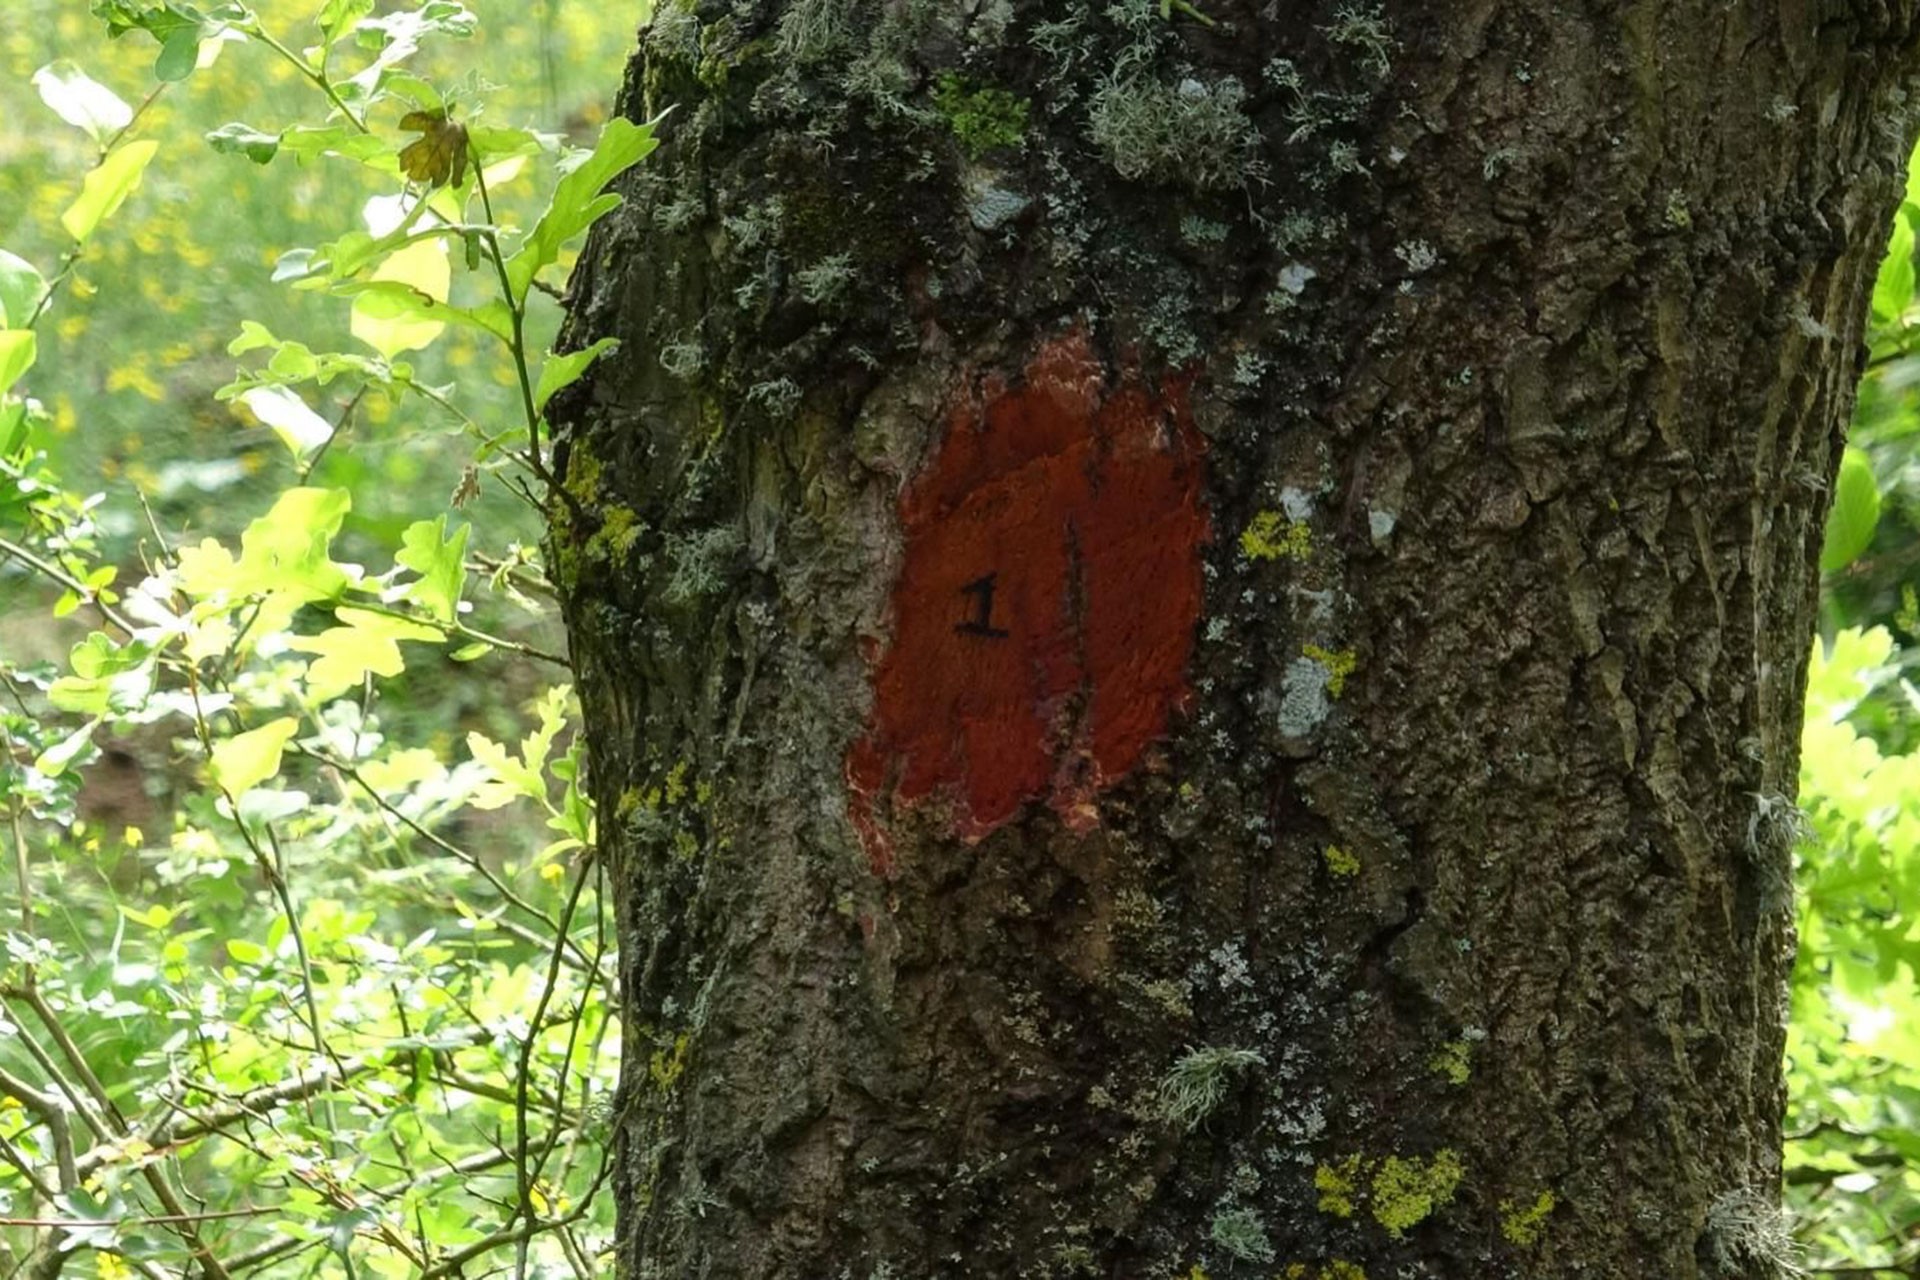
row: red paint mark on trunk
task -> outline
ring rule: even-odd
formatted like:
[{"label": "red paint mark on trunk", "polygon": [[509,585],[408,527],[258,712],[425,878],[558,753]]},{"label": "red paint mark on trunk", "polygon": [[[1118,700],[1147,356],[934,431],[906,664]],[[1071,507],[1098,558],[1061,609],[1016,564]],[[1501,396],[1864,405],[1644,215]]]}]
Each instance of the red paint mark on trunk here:
[{"label": "red paint mark on trunk", "polygon": [[1113,384],[1083,333],[1073,332],[1042,347],[1015,386],[987,377],[954,409],[939,454],[900,499],[906,556],[892,594],[892,641],[874,664],[875,701],[868,731],[849,751],[846,763],[854,821],[878,875],[890,872],[893,858],[880,811],[940,795],[952,805],[955,834],[974,841],[1013,818],[1025,803],[1044,798],[1076,830],[1097,824],[1096,793],[1133,770],[1188,693],[1185,675],[1202,598],[1199,546],[1210,534],[1201,494],[1201,442],[1191,422],[1184,378],[1155,391],[1129,372]]}]

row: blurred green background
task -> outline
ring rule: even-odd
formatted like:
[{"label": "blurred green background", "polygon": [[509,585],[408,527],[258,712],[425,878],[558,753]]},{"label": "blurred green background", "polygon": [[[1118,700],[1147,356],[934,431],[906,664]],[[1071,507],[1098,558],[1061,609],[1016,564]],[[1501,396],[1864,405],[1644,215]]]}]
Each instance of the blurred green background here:
[{"label": "blurred green background", "polygon": [[[143,490],[169,532],[219,535],[237,531],[286,481],[289,461],[270,431],[250,424],[244,409],[212,399],[235,369],[225,347],[245,315],[319,350],[351,350],[346,302],[270,283],[273,261],[289,248],[319,244],[358,224],[361,204],[391,186],[349,165],[314,164],[290,187],[239,156],[215,154],[200,138],[232,120],[272,130],[312,115],[306,87],[287,64],[229,47],[222,53],[246,73],[200,74],[167,89],[142,120],[139,133],[162,143],[142,186],[102,233],[44,331],[34,379],[53,415],[53,435],[41,442],[68,483],[103,489],[107,532],[132,539],[145,521],[129,489]],[[153,89],[153,43],[137,34],[108,44],[84,0],[8,0],[0,40],[0,244],[50,270],[65,247],[56,218],[95,159],[90,141],[49,112],[29,82],[36,68],[67,57],[134,105]],[[631,0],[473,0],[481,25],[472,40],[429,43],[413,65],[442,86],[465,86],[486,100],[484,121],[563,132],[577,145],[590,144],[609,109],[644,9]],[[377,396],[366,400],[349,435],[329,450],[311,483],[352,487],[356,505],[348,533],[390,546],[406,523],[442,510],[472,446],[448,422],[398,416]],[[510,425],[518,414],[511,372],[472,330],[456,329],[414,360],[425,382],[459,383],[470,414]],[[539,536],[536,514],[492,487],[472,515],[496,544]],[[271,0],[257,7],[296,48],[312,37],[309,0]],[[530,171],[500,193],[505,219],[528,211],[535,194]],[[558,320],[552,301],[539,295],[533,346],[543,349]],[[345,403],[315,405],[325,417]]]}]

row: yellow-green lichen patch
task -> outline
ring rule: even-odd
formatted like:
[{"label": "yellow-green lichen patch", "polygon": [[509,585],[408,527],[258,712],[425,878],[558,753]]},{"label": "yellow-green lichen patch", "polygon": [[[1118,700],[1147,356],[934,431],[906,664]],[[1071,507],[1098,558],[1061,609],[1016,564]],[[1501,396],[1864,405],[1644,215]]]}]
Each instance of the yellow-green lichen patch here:
[{"label": "yellow-green lichen patch", "polygon": [[1316,1272],[1307,1262],[1293,1262],[1275,1276],[1273,1280],[1367,1280],[1365,1271],[1359,1265],[1337,1258],[1329,1261]]},{"label": "yellow-green lichen patch", "polygon": [[1471,1077],[1471,1043],[1464,1038],[1445,1042],[1432,1056],[1428,1062],[1429,1069],[1442,1076],[1454,1085],[1464,1085]]},{"label": "yellow-green lichen patch", "polygon": [[1330,697],[1337,698],[1342,694],[1347,679],[1357,667],[1357,656],[1352,649],[1333,651],[1318,645],[1308,644],[1303,647],[1303,655],[1321,664],[1327,670],[1326,691]]},{"label": "yellow-green lichen patch", "polygon": [[653,1052],[649,1064],[649,1075],[656,1087],[663,1092],[670,1091],[684,1072],[690,1036],[683,1032],[676,1036],[670,1050],[662,1048]]},{"label": "yellow-green lichen patch", "polygon": [[1331,1163],[1317,1165],[1314,1176],[1314,1185],[1319,1194],[1318,1210],[1344,1219],[1352,1217],[1356,1209],[1355,1196],[1359,1188],[1362,1160],[1358,1155],[1351,1155]]},{"label": "yellow-green lichen patch", "polygon": [[1389,1157],[1382,1162],[1372,1181],[1370,1210],[1374,1218],[1395,1238],[1451,1201],[1464,1175],[1464,1169],[1457,1154],[1450,1149],[1442,1149],[1429,1159]]},{"label": "yellow-green lichen patch", "polygon": [[1330,874],[1342,878],[1351,878],[1359,873],[1362,865],[1358,857],[1350,851],[1340,845],[1327,845],[1322,852],[1322,858]]},{"label": "yellow-green lichen patch", "polygon": [[1291,521],[1278,510],[1259,511],[1240,536],[1239,542],[1242,553],[1252,561],[1269,561],[1281,559],[1306,560],[1311,553],[1311,534],[1307,524]]},{"label": "yellow-green lichen patch", "polygon": [[1499,1206],[1502,1236],[1509,1242],[1524,1248],[1537,1244],[1545,1234],[1547,1219],[1557,1203],[1552,1191],[1541,1192],[1531,1205],[1523,1205],[1513,1200],[1503,1200]]},{"label": "yellow-green lichen patch", "polygon": [[1451,1201],[1465,1173],[1457,1152],[1443,1148],[1428,1158],[1391,1156],[1377,1161],[1354,1154],[1317,1166],[1314,1177],[1319,1211],[1343,1218],[1351,1218],[1363,1202],[1372,1218],[1396,1238]]}]

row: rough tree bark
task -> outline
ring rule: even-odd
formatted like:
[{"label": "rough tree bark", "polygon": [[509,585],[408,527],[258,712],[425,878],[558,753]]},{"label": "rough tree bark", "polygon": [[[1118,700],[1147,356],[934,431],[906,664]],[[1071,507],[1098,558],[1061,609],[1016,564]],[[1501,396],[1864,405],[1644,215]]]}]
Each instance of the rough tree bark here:
[{"label": "rough tree bark", "polygon": [[1910,139],[1913,0],[1391,0],[1112,0],[668,0],[642,35],[621,106],[666,139],[581,259],[568,341],[618,334],[627,344],[557,408],[557,460],[571,494],[552,529],[620,910],[627,1034],[619,1129],[620,1266],[627,1277],[1762,1277],[1774,1272],[1791,803],[1822,519],[1859,361],[1862,312]]}]

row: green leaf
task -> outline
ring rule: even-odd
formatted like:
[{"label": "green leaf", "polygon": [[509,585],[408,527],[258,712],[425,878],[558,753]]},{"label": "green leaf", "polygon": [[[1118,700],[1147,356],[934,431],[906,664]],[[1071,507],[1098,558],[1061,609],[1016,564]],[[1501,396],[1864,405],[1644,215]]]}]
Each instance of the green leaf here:
[{"label": "green leaf", "polygon": [[9,458],[25,443],[30,427],[26,402],[16,398],[0,397],[0,458]]},{"label": "green leaf", "polygon": [[106,156],[85,178],[82,193],[61,216],[62,226],[76,242],[85,243],[104,219],[111,215],[139,184],[143,171],[157,150],[158,144],[151,140],[138,140],[121,145]]},{"label": "green leaf", "polygon": [[0,328],[24,328],[46,293],[46,280],[30,262],[4,250],[0,250]]},{"label": "green leaf", "polygon": [[61,58],[34,72],[31,83],[47,106],[68,123],[89,133],[100,145],[132,123],[133,110],[111,90],[88,77],[74,62]]},{"label": "green leaf", "polygon": [[81,753],[91,746],[91,735],[101,722],[97,716],[40,753],[33,762],[34,769],[49,777],[56,777],[63,773]]},{"label": "green leaf", "polygon": [[330,44],[346,35],[355,23],[372,12],[375,6],[374,0],[328,0],[314,20],[322,33],[323,42]]},{"label": "green leaf", "polygon": [[247,939],[238,937],[230,937],[225,940],[224,945],[230,959],[240,964],[257,965],[268,959],[270,954],[263,946]]},{"label": "green leaf", "polygon": [[281,717],[255,729],[217,743],[213,746],[210,770],[214,783],[235,797],[278,774],[284,748],[298,728],[298,721],[293,717]]},{"label": "green leaf", "polygon": [[119,907],[120,914],[125,918],[146,928],[157,930],[165,930],[170,926],[174,918],[174,912],[164,904],[156,903],[143,910],[137,910],[124,904]]},{"label": "green leaf", "polygon": [[1912,302],[1915,285],[1915,235],[1913,223],[1904,207],[1896,217],[1888,248],[1877,275],[1872,300],[1872,312],[1875,320],[1884,323],[1898,318]]},{"label": "green leaf", "polygon": [[201,36],[198,30],[182,28],[167,37],[155,62],[154,73],[157,79],[166,83],[182,81],[192,74],[198,64]]},{"label": "green leaf", "polygon": [[1845,449],[1835,486],[1834,497],[1820,560],[1822,572],[1833,572],[1852,562],[1871,542],[1881,509],[1881,496],[1869,461],[1862,451],[1850,446]]},{"label": "green leaf", "polygon": [[542,365],[535,395],[536,412],[543,410],[553,395],[578,380],[598,356],[619,346],[619,340],[615,338],[602,338],[582,350],[559,355],[549,355]]},{"label": "green leaf", "polygon": [[609,182],[651,152],[657,144],[651,124],[639,126],[621,117],[608,121],[593,152],[560,179],[548,206],[521,249],[505,264],[514,301],[523,301],[534,277],[544,268],[557,260],[563,245],[621,202],[621,197],[602,191]]},{"label": "green leaf", "polygon": [[449,537],[446,527],[447,518],[444,514],[434,520],[415,522],[403,532],[403,549],[395,555],[397,563],[418,573],[421,577],[406,588],[406,597],[421,605],[432,617],[451,622],[456,616],[466,577],[464,553],[471,527],[461,523]]},{"label": "green leaf", "polygon": [[451,661],[462,663],[473,661],[492,652],[494,646],[482,641],[474,641],[459,648],[448,655]]},{"label": "green leaf", "polygon": [[430,321],[437,325],[454,324],[484,331],[506,342],[512,342],[512,317],[504,300],[496,299],[471,309],[458,307],[437,300],[408,285],[392,281],[365,281],[336,286],[332,292],[355,298],[356,313],[383,320]]},{"label": "green leaf", "polygon": [[47,688],[48,701],[58,709],[98,717],[139,708],[151,690],[153,647],[138,640],[119,646],[103,633],[94,632],[70,650],[69,661],[74,675],[56,680]]},{"label": "green leaf", "polygon": [[228,154],[243,154],[254,163],[264,165],[273,159],[280,147],[280,135],[267,133],[240,122],[232,122],[204,134],[204,140],[217,152]]},{"label": "green leaf", "polygon": [[270,330],[258,322],[250,319],[242,319],[241,324],[241,334],[228,343],[227,350],[229,354],[238,355],[256,349],[279,346],[280,342]]},{"label": "green leaf", "polygon": [[0,393],[6,392],[33,366],[36,356],[36,334],[31,330],[0,330]]},{"label": "green leaf", "polygon": [[295,125],[284,131],[278,138],[280,150],[302,159],[335,155],[371,164],[382,157],[387,158],[384,167],[397,172],[397,167],[391,159],[398,151],[392,140],[375,134],[366,134],[345,125]]}]

